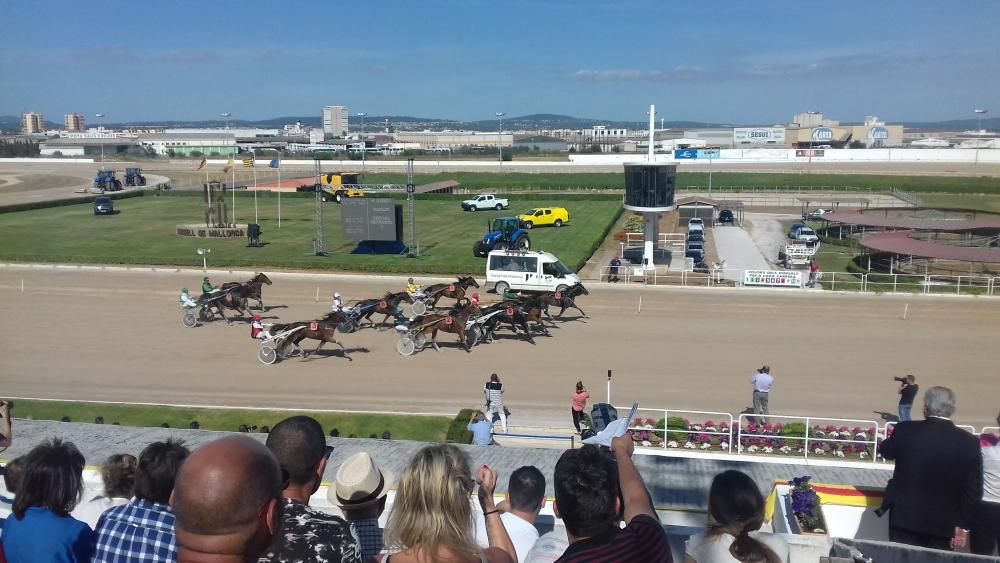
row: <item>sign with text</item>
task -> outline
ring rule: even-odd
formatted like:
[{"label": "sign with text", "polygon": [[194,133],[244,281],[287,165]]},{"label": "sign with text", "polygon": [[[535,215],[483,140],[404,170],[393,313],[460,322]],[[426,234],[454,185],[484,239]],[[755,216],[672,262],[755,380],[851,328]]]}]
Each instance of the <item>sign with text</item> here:
[{"label": "sign with text", "polygon": [[744,285],[751,286],[786,287],[802,287],[802,271],[778,271],[756,270],[748,270],[744,272]]},{"label": "sign with text", "polygon": [[795,154],[796,157],[823,157],[825,153],[823,149],[796,149]]},{"label": "sign with text", "polygon": [[828,142],[833,140],[834,136],[833,130],[827,127],[821,127],[813,129],[811,136],[811,140],[814,142]]},{"label": "sign with text", "polygon": [[397,241],[397,227],[396,223],[397,215],[395,201],[390,199],[354,198],[345,198],[341,204],[343,236],[346,240],[357,241],[367,240],[382,241]]},{"label": "sign with text", "polygon": [[676,149],[674,152],[674,159],[718,159],[720,156],[720,149],[693,149]]},{"label": "sign with text", "polygon": [[783,145],[785,142],[785,130],[782,126],[761,128],[734,128],[733,133],[733,137],[734,145],[749,144],[770,144]]}]

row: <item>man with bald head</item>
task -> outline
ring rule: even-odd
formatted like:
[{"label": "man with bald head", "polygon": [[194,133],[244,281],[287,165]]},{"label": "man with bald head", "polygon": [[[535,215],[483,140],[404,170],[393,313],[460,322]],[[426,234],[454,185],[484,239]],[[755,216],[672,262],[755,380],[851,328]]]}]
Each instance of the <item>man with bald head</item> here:
[{"label": "man with bald head", "polygon": [[204,445],[188,457],[178,475],[171,501],[176,518],[175,526],[179,563],[219,563],[255,561],[270,543],[278,517],[277,510],[282,488],[282,475],[277,461],[265,446],[246,436],[230,436]]}]

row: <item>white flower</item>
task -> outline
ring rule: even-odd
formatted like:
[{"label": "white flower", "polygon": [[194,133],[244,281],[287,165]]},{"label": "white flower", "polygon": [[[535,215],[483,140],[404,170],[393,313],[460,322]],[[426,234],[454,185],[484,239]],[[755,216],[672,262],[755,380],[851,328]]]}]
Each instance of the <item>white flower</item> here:
[{"label": "white flower", "polygon": [[821,448],[818,447],[814,449],[814,453],[818,455],[825,455],[825,450],[824,450]]},{"label": "white flower", "polygon": [[671,440],[672,441],[668,441],[667,446],[671,448],[676,448],[679,446],[678,445],[677,441]]},{"label": "white flower", "polygon": [[851,433],[847,431],[841,431],[843,432],[839,432],[839,437],[843,439],[847,439],[851,438]]},{"label": "white flower", "polygon": [[720,443],[720,449],[724,450],[728,450],[729,448],[729,443],[724,441]]},{"label": "white flower", "polygon": [[843,451],[838,450],[834,452],[834,455],[837,457],[841,457],[841,458],[845,457],[845,455]]},{"label": "white flower", "polygon": [[786,454],[792,451],[792,448],[786,445],[782,447],[778,450],[782,453]]},{"label": "white flower", "polygon": [[647,440],[643,440],[640,444],[644,447],[649,447],[651,444],[651,442]]},{"label": "white flower", "polygon": [[711,446],[711,444],[707,442],[701,444],[700,449],[709,449]]},{"label": "white flower", "polygon": [[689,441],[684,444],[684,448],[689,449],[695,449],[696,447],[697,446],[693,443]]},{"label": "white flower", "polygon": [[868,455],[867,452],[866,452],[863,451],[859,453],[859,457],[860,459],[864,459],[869,456]]},{"label": "white flower", "polygon": [[813,435],[817,437],[825,437],[826,435],[824,431],[818,429],[813,431]]},{"label": "white flower", "polygon": [[805,448],[804,447],[800,447],[797,449],[797,453],[803,453],[805,452]]},{"label": "white flower", "polygon": [[774,451],[772,447],[768,446],[764,446],[763,451],[766,453],[771,453]]},{"label": "white flower", "polygon": [[703,428],[699,425],[694,425],[690,427],[691,430],[696,431],[701,431],[702,429]]},{"label": "white flower", "polygon": [[757,452],[759,448],[755,445],[752,445],[745,449],[747,449],[747,451],[753,453],[753,452]]},{"label": "white flower", "polygon": [[647,429],[654,429],[654,426],[651,424],[646,423],[642,428]]},{"label": "white flower", "polygon": [[859,432],[854,435],[855,439],[860,440],[867,440],[868,438],[866,434],[862,432]]},{"label": "white flower", "polygon": [[713,432],[717,432],[718,431],[716,427],[712,426],[707,426],[706,428],[705,426],[705,431]]}]

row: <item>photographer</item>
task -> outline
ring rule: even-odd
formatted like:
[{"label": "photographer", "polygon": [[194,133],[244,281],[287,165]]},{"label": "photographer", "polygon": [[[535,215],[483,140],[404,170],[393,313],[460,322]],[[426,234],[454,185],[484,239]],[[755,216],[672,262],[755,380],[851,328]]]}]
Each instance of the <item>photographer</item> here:
[{"label": "photographer", "polygon": [[894,377],[894,380],[899,382],[901,385],[898,391],[900,397],[898,406],[899,422],[911,421],[911,411],[914,400],[920,387],[915,382],[915,376],[910,374],[903,377]]},{"label": "photographer", "polygon": [[13,406],[13,403],[8,401],[0,401],[0,452],[5,450],[12,444],[12,430],[11,425],[10,412]]}]

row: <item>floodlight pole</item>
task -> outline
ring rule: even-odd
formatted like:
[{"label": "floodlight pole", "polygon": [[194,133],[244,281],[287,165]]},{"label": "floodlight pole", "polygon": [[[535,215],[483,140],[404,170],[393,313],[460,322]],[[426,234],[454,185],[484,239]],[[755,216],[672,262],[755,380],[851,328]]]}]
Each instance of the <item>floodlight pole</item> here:
[{"label": "floodlight pole", "polygon": [[414,257],[419,255],[416,249],[415,224],[415,186],[413,176],[413,168],[414,158],[409,158],[407,162],[407,179],[406,190],[408,203],[409,217],[409,241],[408,256]]},{"label": "floodlight pole", "polygon": [[318,158],[314,160],[316,176],[316,182],[314,187],[315,205],[315,220],[316,232],[314,242],[314,254],[317,256],[326,256],[323,239],[324,230],[323,225],[323,194],[321,186],[321,162]]},{"label": "floodlight pole", "polygon": [[505,112],[495,112],[495,114],[498,118],[499,123],[498,126],[498,158],[499,156],[498,166],[502,168],[502,118],[505,114]]}]

